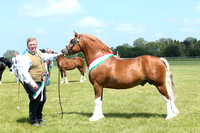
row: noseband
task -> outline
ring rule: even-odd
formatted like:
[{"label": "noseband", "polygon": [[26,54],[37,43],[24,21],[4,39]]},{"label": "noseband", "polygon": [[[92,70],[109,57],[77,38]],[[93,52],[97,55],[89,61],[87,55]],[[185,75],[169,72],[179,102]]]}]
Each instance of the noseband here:
[{"label": "noseband", "polygon": [[80,45],[79,40],[81,36],[81,33],[78,38],[79,39],[73,40],[73,38],[70,42],[70,44],[73,44],[71,48],[70,49],[67,45],[66,47],[68,51],[69,55],[70,53],[70,52],[73,48],[75,45],[75,44],[79,43],[78,44],[82,52],[82,49]]}]

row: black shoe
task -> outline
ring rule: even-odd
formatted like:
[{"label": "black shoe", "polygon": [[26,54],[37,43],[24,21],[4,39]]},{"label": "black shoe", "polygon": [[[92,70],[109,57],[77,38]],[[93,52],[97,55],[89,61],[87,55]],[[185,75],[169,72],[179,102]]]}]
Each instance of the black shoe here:
[{"label": "black shoe", "polygon": [[46,124],[42,124],[38,122],[34,123],[33,123],[30,125],[37,126],[42,126]]},{"label": "black shoe", "polygon": [[43,122],[47,122],[49,121],[42,118],[41,117],[38,121],[40,122],[38,123]]}]

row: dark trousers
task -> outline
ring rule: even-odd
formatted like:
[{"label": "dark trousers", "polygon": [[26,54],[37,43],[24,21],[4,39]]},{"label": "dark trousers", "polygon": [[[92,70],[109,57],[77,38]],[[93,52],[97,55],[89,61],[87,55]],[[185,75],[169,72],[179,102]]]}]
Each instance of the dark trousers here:
[{"label": "dark trousers", "polygon": [[[43,98],[41,102],[41,95],[42,91],[37,98],[38,99],[34,99],[33,96],[36,92],[37,90],[32,88],[32,86],[28,84],[25,83],[24,85],[25,89],[29,96],[30,101],[29,106],[29,116],[31,123],[32,124],[37,122],[38,120],[38,119],[42,118],[42,112],[44,104],[46,100],[46,87],[44,87],[43,94]],[[39,88],[40,88],[40,87],[42,83],[40,82],[36,82]]]}]

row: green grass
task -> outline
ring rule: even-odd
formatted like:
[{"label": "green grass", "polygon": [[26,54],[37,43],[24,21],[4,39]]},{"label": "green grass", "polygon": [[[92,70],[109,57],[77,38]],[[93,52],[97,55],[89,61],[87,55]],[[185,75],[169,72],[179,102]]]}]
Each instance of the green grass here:
[{"label": "green grass", "polygon": [[[175,83],[175,88],[177,95],[175,103],[180,112],[178,117],[169,120],[165,120],[166,114],[166,104],[162,97],[153,85],[146,84],[144,87],[138,86],[134,88],[125,90],[105,89],[104,88],[103,111],[105,118],[95,122],[89,122],[89,118],[92,114],[94,109],[94,93],[93,88],[88,79],[88,73],[87,76],[87,81],[83,83],[79,82],[80,78],[80,74],[77,69],[72,71],[67,72],[69,84],[61,84],[61,98],[64,115],[62,119],[60,119],[61,116],[57,89],[58,83],[58,73],[57,66],[53,67],[51,79],[51,85],[47,89],[47,100],[43,110],[44,118],[50,121],[45,126],[39,127],[34,127],[29,124],[28,109],[29,99],[24,89],[20,85],[19,104],[18,102],[18,85],[15,81],[14,75],[11,75],[7,68],[5,72],[4,72],[2,80],[3,85],[0,85],[0,95],[1,99],[0,106],[0,132],[4,133],[7,132],[46,132],[50,133],[59,132],[82,132],[86,133],[91,132],[106,132],[110,133],[117,132],[124,132],[128,133],[132,132],[153,133],[164,133],[168,132],[173,133],[182,132],[180,133],[196,132],[200,132],[200,81],[199,83],[200,75],[200,61],[170,61],[170,65]],[[20,107],[19,111],[17,107],[18,103]]]}]

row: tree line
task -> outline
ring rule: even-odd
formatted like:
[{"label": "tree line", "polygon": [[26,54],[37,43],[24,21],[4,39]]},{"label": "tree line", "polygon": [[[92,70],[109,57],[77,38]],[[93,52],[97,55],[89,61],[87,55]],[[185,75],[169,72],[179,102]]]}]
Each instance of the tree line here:
[{"label": "tree line", "polygon": [[148,42],[143,39],[145,38],[139,38],[134,41],[132,46],[127,43],[124,44],[116,47],[116,48],[111,47],[112,51],[113,49],[114,54],[120,54],[118,55],[122,58],[131,58],[136,57],[142,55],[151,55],[161,57],[185,57],[190,56],[188,57],[195,56],[200,56],[200,40],[198,40],[195,38],[191,37],[187,37],[184,41],[181,42],[181,41],[170,39],[172,38],[161,38],[157,41],[153,42]]}]

